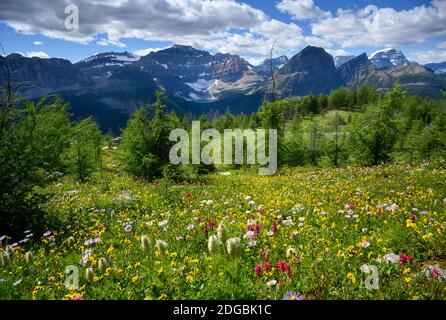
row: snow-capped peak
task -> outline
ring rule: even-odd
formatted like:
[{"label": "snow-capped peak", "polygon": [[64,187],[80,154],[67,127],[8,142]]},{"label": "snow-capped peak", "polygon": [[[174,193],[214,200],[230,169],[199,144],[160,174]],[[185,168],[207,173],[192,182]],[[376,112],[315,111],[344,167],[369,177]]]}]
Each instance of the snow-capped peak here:
[{"label": "snow-capped peak", "polygon": [[99,53],[80,61],[81,62],[88,63],[97,60],[106,60],[118,62],[129,63],[137,61],[141,58],[140,57],[136,55],[128,53],[128,52],[119,53],[111,52],[107,52],[105,53]]},{"label": "snow-capped peak", "polygon": [[379,69],[386,68],[392,66],[402,65],[406,65],[410,64],[410,63],[405,56],[400,50],[392,48],[384,48],[386,49],[379,50],[373,53],[369,57],[370,61]]}]

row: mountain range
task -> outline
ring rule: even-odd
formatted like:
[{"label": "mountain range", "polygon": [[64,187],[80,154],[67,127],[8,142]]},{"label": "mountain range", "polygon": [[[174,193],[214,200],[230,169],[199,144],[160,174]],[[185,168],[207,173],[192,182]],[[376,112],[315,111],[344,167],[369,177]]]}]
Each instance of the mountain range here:
[{"label": "mountain range", "polygon": [[217,53],[213,54],[187,46],[176,45],[141,57],[128,53],[101,53],[75,63],[59,58],[28,58],[18,54],[11,54],[5,57],[0,56],[0,83],[6,80],[6,65],[10,68],[12,81],[19,85],[19,94],[34,99],[54,93],[61,95],[70,105],[75,118],[93,115],[104,130],[112,129],[117,132],[122,127],[133,110],[152,101],[157,90],[165,91],[168,97],[168,108],[179,113],[222,113],[228,109],[236,113],[250,113],[256,111],[271,87],[271,66],[274,72],[279,96],[283,97],[325,93],[342,86],[351,89],[364,85],[373,85],[380,91],[386,91],[398,82],[406,89],[407,93],[435,98],[440,97],[442,89],[446,88],[445,64],[431,64],[424,66],[409,62],[401,51],[394,49],[379,50],[368,57],[365,53],[359,56],[333,57],[321,48],[309,46],[289,59],[285,56],[266,60],[256,67],[237,55]]}]

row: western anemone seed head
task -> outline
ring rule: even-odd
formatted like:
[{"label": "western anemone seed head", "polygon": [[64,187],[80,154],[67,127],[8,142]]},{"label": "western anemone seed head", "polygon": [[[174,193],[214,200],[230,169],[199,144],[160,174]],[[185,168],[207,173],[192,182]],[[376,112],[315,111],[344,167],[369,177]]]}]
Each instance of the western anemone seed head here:
[{"label": "western anemone seed head", "polygon": [[296,258],[297,256],[297,250],[294,248],[291,247],[286,250],[286,257],[290,259],[292,258]]},{"label": "western anemone seed head", "polygon": [[25,256],[24,257],[27,264],[31,265],[33,261],[33,254],[30,252],[26,252]]},{"label": "western anemone seed head", "polygon": [[218,251],[219,246],[219,242],[217,236],[213,235],[212,234],[209,238],[208,243],[208,249],[211,255],[212,254],[216,254]]},{"label": "western anemone seed head", "polygon": [[141,245],[143,250],[145,254],[147,254],[149,250],[150,242],[149,238],[145,235],[144,234],[141,238]]},{"label": "western anemone seed head", "polygon": [[70,247],[74,246],[75,241],[74,237],[70,236],[67,240],[67,242]]},{"label": "western anemone seed head", "polygon": [[7,246],[5,251],[10,261],[11,259],[11,261],[15,260],[16,256],[14,250],[14,248],[10,245]]},{"label": "western anemone seed head", "polygon": [[101,274],[104,274],[105,273],[108,266],[108,263],[106,259],[104,258],[100,258],[98,262],[98,268]]},{"label": "western anemone seed head", "polygon": [[240,238],[231,238],[226,241],[227,246],[227,250],[229,255],[232,259],[236,258],[240,255],[241,251],[241,245]]},{"label": "western anemone seed head", "polygon": [[222,222],[221,222],[218,227],[217,231],[218,239],[222,244],[225,244],[228,238],[228,232],[224,223]]},{"label": "western anemone seed head", "polygon": [[8,261],[6,260],[9,258],[7,258],[5,253],[0,253],[0,264],[1,266],[5,266],[6,265]]},{"label": "western anemone seed head", "polygon": [[157,240],[157,242],[156,242],[158,250],[161,256],[165,256],[167,246],[166,242],[161,240]]},{"label": "western anemone seed head", "polygon": [[85,273],[87,281],[92,282],[93,282],[94,278],[94,272],[92,268],[87,268],[86,271],[86,275]]}]

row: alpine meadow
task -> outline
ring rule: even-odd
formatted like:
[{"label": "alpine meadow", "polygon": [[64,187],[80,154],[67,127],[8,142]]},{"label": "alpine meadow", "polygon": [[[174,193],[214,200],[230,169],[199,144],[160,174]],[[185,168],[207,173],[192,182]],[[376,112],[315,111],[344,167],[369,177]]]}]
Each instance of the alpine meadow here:
[{"label": "alpine meadow", "polygon": [[[221,0],[74,1],[35,1],[38,6],[19,0],[12,3],[0,2],[0,221],[0,300],[446,300],[446,61],[446,1],[378,1],[382,7],[351,1],[287,0],[269,1]],[[182,315],[211,312],[203,306],[174,305]]]}]

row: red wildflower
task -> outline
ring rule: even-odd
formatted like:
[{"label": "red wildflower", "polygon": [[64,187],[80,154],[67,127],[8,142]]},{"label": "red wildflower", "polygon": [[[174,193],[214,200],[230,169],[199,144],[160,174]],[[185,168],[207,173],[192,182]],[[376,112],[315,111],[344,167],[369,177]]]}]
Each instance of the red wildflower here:
[{"label": "red wildflower", "polygon": [[255,232],[258,236],[259,235],[260,229],[260,225],[258,224],[256,224],[255,228]]},{"label": "red wildflower", "polygon": [[279,260],[278,266],[278,270],[282,272],[286,272],[289,278],[291,275],[291,269],[289,265],[285,262],[281,260],[280,262]]},{"label": "red wildflower", "polygon": [[255,267],[255,272],[258,277],[262,276],[263,272],[262,268],[261,266],[257,264]]},{"label": "red wildflower", "polygon": [[269,263],[270,262],[264,262],[262,266],[264,271],[267,272],[271,271],[271,267]]},{"label": "red wildflower", "polygon": [[272,226],[272,231],[274,235],[277,233],[277,225],[275,222]]}]

